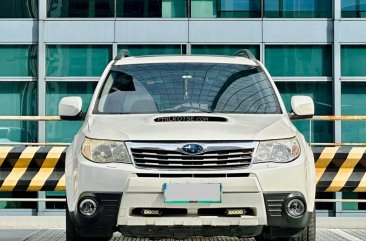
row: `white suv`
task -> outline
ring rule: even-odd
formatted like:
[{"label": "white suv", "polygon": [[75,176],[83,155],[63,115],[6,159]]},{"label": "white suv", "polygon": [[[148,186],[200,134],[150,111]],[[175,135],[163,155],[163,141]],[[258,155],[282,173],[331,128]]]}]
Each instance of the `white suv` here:
[{"label": "white suv", "polygon": [[258,240],[275,240],[282,237],[291,240],[315,240],[315,170],[312,150],[292,123],[291,119],[312,117],[315,107],[311,98],[303,96],[292,97],[292,112],[287,112],[276,87],[265,67],[246,49],[233,56],[157,56],[129,57],[124,50],[106,68],[97,86],[88,111],[82,114],[82,101],[80,97],[65,97],[60,101],[59,114],[65,120],[86,120],[66,153],[67,227],[67,241],[84,240],[108,240],[116,230],[126,237],[161,238],[184,238],[192,236],[221,236],[254,237]]}]

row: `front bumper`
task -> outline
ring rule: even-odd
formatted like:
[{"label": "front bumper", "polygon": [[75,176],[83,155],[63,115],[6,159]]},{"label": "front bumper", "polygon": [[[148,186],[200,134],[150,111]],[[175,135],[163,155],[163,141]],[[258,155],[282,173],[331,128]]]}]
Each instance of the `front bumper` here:
[{"label": "front bumper", "polygon": [[298,237],[309,224],[313,215],[313,212],[306,212],[301,216],[296,218],[289,215],[286,210],[287,202],[293,198],[297,198],[303,201],[307,207],[307,204],[305,200],[303,194],[298,192],[284,193],[277,192],[279,193],[264,193],[267,217],[267,232],[269,232],[272,237]]},{"label": "front bumper", "polygon": [[198,236],[208,237],[219,236],[225,236],[248,237],[253,237],[258,235],[262,232],[263,226],[130,226],[120,226],[119,230],[123,236],[127,237],[150,238],[166,238],[185,239],[189,237]]},{"label": "front bumper", "polygon": [[90,198],[94,200],[98,205],[98,209],[96,214],[92,216],[84,216],[77,210],[69,213],[71,219],[74,225],[80,234],[85,237],[111,237],[115,229],[117,222],[117,217],[121,199],[122,197],[122,193],[92,193],[83,193],[80,197],[78,204],[85,198]]},{"label": "front bumper", "polygon": [[[289,197],[303,197],[300,193],[295,192],[289,193],[237,193],[233,194],[223,193],[222,203],[218,204],[164,204],[160,194],[147,193],[132,193],[137,190],[135,186],[124,193],[85,193],[80,197],[79,202],[85,198],[93,198],[98,204],[98,211],[93,217],[85,217],[78,211],[71,213],[72,219],[81,235],[87,237],[110,237],[114,231],[119,231],[126,237],[155,238],[176,238],[181,239],[193,236],[221,236],[252,237],[260,234],[265,226],[269,228],[272,236],[287,237],[298,234],[308,226],[312,213],[307,212],[299,218],[293,218],[287,214],[285,207]],[[248,211],[245,215],[237,217],[227,217],[219,210],[234,208],[243,208]],[[164,210],[161,216],[145,216],[134,211],[143,208],[158,210]],[[186,212],[174,215],[168,210],[186,210]],[[212,210],[209,215],[202,215],[199,210]]]},{"label": "front bumper", "polygon": [[[68,162],[66,169],[66,182],[68,205],[74,221],[81,235],[86,236],[98,236],[107,237],[111,235],[114,230],[120,231],[126,236],[157,237],[173,237],[172,233],[183,235],[224,235],[244,237],[251,237],[260,233],[263,227],[274,227],[272,234],[280,236],[293,235],[307,227],[314,207],[313,188],[306,161],[303,155],[299,160],[286,164],[260,164],[244,169],[213,171],[167,172],[156,170],[142,170],[128,164],[97,164],[86,160],[81,156],[73,156],[78,161]],[[168,182],[199,183],[222,183],[222,203],[200,204],[196,203],[182,204],[164,204],[163,184]],[[102,194],[122,194],[118,208],[114,209],[113,215],[106,219],[103,212],[87,220],[79,214],[76,206],[83,195],[98,195]],[[280,202],[280,211],[279,216],[272,216],[269,212],[269,202],[274,194],[285,197],[291,193],[301,193],[307,206],[307,211],[301,218],[295,219],[289,217],[283,210],[285,199]],[[187,215],[152,217],[146,217],[132,213],[135,208],[182,208],[187,210]],[[247,208],[253,211],[248,215],[233,217],[200,215],[199,208]],[[100,210],[106,210],[103,203]],[[77,163],[77,168],[70,165]],[[181,239],[181,236],[174,236]]]}]

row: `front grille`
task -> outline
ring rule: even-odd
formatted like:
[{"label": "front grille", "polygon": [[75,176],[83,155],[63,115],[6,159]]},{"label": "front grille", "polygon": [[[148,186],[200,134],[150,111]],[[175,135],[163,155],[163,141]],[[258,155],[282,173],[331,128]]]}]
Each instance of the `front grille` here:
[{"label": "front grille", "polygon": [[243,168],[248,167],[251,163],[254,147],[253,145],[248,145],[248,142],[243,145],[230,143],[230,145],[226,146],[222,143],[218,145],[212,144],[202,144],[206,147],[204,153],[192,155],[184,153],[178,148],[185,144],[169,144],[158,146],[154,143],[152,147],[147,144],[137,147],[131,144],[131,153],[136,167],[145,168],[172,169],[206,169],[229,168]]},{"label": "front grille", "polygon": [[152,178],[224,178],[243,177],[249,177],[250,173],[191,173],[188,172],[184,173],[137,173],[135,174],[139,177]]}]

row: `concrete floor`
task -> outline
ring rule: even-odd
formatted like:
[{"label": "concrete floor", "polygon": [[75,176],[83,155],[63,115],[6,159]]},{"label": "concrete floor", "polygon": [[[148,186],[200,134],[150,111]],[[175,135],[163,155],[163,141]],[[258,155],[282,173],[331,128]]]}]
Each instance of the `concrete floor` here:
[{"label": "concrete floor", "polygon": [[[65,221],[64,217],[31,217],[0,217],[0,241],[65,241]],[[366,218],[359,218],[355,217],[349,218],[325,218],[317,218],[317,241],[366,241]],[[187,239],[186,241],[253,241],[256,239],[241,239],[222,237],[209,238],[198,237]],[[111,241],[147,241],[143,239],[131,239],[122,237],[117,232]],[[168,239],[164,241],[173,241],[173,239]]]},{"label": "concrete floor", "polygon": [[[32,230],[26,229],[19,230],[17,229],[9,229],[5,230],[0,230],[0,241],[65,241],[65,229],[48,229],[40,230],[30,229]],[[354,229],[318,229],[316,241],[366,241],[366,230]],[[196,238],[191,238],[185,241],[253,241],[256,239],[242,239],[222,237],[207,238],[201,237],[194,237]],[[111,241],[147,241],[144,239],[138,239],[126,238],[122,237],[118,234],[116,234]],[[173,239],[167,239],[161,241],[173,241]]]}]

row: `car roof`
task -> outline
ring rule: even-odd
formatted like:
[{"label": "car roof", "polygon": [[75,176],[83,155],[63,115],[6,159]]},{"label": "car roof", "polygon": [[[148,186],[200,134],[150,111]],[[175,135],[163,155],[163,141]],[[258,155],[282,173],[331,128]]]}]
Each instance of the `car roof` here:
[{"label": "car roof", "polygon": [[161,63],[212,63],[233,64],[238,64],[255,66],[259,65],[254,61],[245,57],[233,56],[224,56],[202,55],[160,55],[158,56],[148,56],[126,57],[121,59],[117,61],[114,65],[121,65],[138,64]]}]

